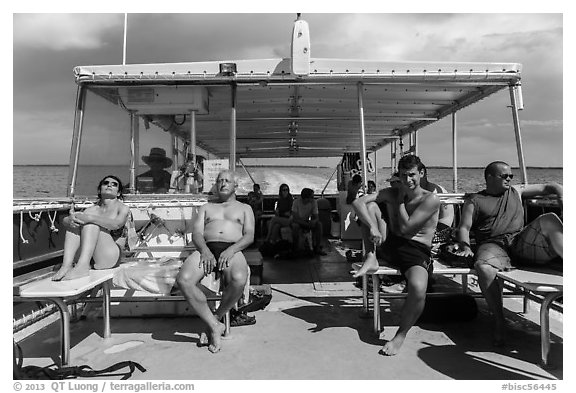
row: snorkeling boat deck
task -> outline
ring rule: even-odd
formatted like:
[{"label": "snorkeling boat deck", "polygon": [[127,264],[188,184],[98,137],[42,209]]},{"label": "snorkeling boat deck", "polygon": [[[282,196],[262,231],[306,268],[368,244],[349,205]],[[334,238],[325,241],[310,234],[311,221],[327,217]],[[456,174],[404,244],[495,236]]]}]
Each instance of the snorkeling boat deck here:
[{"label": "snorkeling boat deck", "polygon": [[[365,187],[371,173],[377,174],[376,152],[389,147],[391,174],[400,156],[418,153],[417,131],[444,118],[452,118],[453,193],[461,204],[463,195],[457,188],[457,111],[508,90],[522,184],[528,184],[518,112],[522,108],[521,63],[409,62],[311,58],[308,25],[298,18],[294,23],[291,58],[174,63],[77,66],[74,70],[77,88],[67,196],[61,200],[14,201],[14,287],[23,275],[39,277],[61,261],[65,229],[57,233],[67,212],[92,206],[95,184],[112,169],[128,185],[124,203],[131,207],[133,229],[141,234],[134,251],[143,259],[164,254],[184,259],[192,249],[192,225],[199,207],[210,200],[209,191],[220,169],[235,171],[243,159],[295,158],[313,163],[315,158],[343,157],[323,189],[314,189],[316,195],[329,202],[325,211],[330,225],[330,214],[337,213],[345,224],[353,222],[350,207],[339,201],[347,197],[343,187],[354,174],[361,174]],[[263,284],[270,285],[273,297],[267,308],[254,312],[257,324],[232,328],[216,355],[197,345],[204,324],[189,312],[166,316],[172,308],[162,302],[162,313],[144,318],[137,303],[130,304],[128,316],[112,315],[109,338],[102,330],[101,311],[95,302],[87,316],[71,322],[70,365],[87,365],[98,370],[127,359],[141,364],[147,371],[136,371],[130,379],[157,380],[550,380],[563,379],[563,339],[562,314],[551,313],[550,368],[540,368],[541,343],[536,304],[526,315],[520,299],[504,298],[510,330],[509,340],[503,348],[491,345],[491,323],[483,297],[476,298],[479,309],[476,319],[466,322],[417,322],[397,356],[385,357],[378,352],[397,330],[403,298],[387,298],[382,301],[381,333],[374,333],[374,322],[365,311],[362,290],[355,285],[346,251],[360,248],[346,241],[344,224],[339,236],[328,240],[327,255],[286,260],[264,259]],[[61,363],[58,315],[52,314],[14,332],[14,342],[21,346],[25,365],[47,366]],[[169,186],[155,188],[153,177],[142,176],[140,156],[154,146],[165,155],[171,169]],[[91,154],[103,137],[123,163]],[[439,276],[434,288],[445,286],[462,293],[457,280]],[[337,171],[337,193],[324,192]],[[27,323],[34,310],[16,322]]]},{"label": "snorkeling boat deck", "polygon": [[[141,364],[147,371],[133,373],[131,380],[429,380],[550,380],[563,379],[563,346],[562,315],[552,312],[551,325],[552,339],[550,362],[555,367],[546,371],[539,366],[540,340],[537,309],[534,305],[528,314],[522,314],[522,302],[518,299],[505,298],[506,318],[510,326],[508,342],[502,347],[494,347],[491,342],[491,325],[483,298],[476,299],[479,309],[477,317],[470,322],[420,322],[411,331],[400,353],[390,358],[379,354],[380,347],[396,332],[403,299],[393,299],[382,302],[382,334],[374,334],[371,318],[362,318],[362,291],[356,287],[350,273],[350,264],[343,255],[348,246],[337,240],[329,240],[328,255],[308,259],[278,260],[271,258],[264,260],[264,282],[272,287],[272,302],[264,309],[253,313],[257,320],[255,325],[233,327],[230,336],[222,340],[222,350],[214,355],[207,348],[196,346],[204,324],[196,316],[152,317],[113,317],[111,323],[111,338],[103,339],[101,312],[96,308],[84,318],[71,324],[71,365],[88,365],[95,369],[102,369],[121,361],[131,360]],[[45,328],[26,338],[18,338],[25,357],[24,365],[49,365],[57,362],[59,326],[58,320],[48,318]],[[438,277],[434,289],[458,288],[457,282],[445,277]],[[17,334],[26,335],[25,330]]]}]

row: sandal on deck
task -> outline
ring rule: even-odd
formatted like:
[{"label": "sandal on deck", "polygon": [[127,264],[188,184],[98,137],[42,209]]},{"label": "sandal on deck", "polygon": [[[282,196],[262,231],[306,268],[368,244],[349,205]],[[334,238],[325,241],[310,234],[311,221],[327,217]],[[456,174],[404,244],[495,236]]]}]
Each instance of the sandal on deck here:
[{"label": "sandal on deck", "polygon": [[256,323],[256,319],[255,316],[250,316],[244,312],[237,311],[233,310],[231,310],[230,315],[230,326],[233,327],[252,325]]}]

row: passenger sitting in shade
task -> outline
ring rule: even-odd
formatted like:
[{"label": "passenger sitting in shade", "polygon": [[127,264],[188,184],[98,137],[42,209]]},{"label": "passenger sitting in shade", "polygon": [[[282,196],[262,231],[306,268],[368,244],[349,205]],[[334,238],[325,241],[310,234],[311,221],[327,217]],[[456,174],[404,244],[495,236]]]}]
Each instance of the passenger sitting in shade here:
[{"label": "passenger sitting in shade", "polygon": [[253,191],[249,192],[247,198],[248,203],[251,207],[253,211],[255,219],[256,237],[258,237],[263,209],[263,195],[260,188],[259,184],[255,183],[253,186]]},{"label": "passenger sitting in shade", "polygon": [[[442,238],[451,233],[451,229],[454,219],[454,206],[447,204],[442,204],[439,211],[439,217],[435,237]],[[420,184],[422,188],[428,191],[439,194],[442,193],[447,193],[447,190],[443,187],[437,184],[430,182],[427,177],[427,168],[423,165],[423,171],[424,175],[421,179]]]},{"label": "passenger sitting in shade", "polygon": [[347,191],[346,204],[350,204],[356,199],[358,192],[362,187],[362,178],[359,174],[355,174],[349,182],[347,186]]},{"label": "passenger sitting in shade", "polygon": [[163,148],[153,147],[148,156],[142,156],[142,160],[150,167],[150,170],[137,176],[137,188],[140,193],[167,193],[170,187],[171,174],[164,169],[172,166],[172,160],[166,156],[166,152]]},{"label": "passenger sitting in shade", "polygon": [[294,248],[298,247],[300,237],[307,231],[311,231],[313,239],[313,252],[317,255],[327,255],[321,248],[322,236],[322,225],[318,218],[319,212],[317,203],[314,197],[314,191],[309,188],[304,188],[301,192],[301,197],[297,199],[293,202],[291,224]]},{"label": "passenger sitting in shade", "polygon": [[75,279],[88,276],[92,261],[95,269],[105,269],[114,267],[119,263],[122,252],[121,247],[116,241],[121,235],[129,214],[129,208],[121,201],[123,188],[122,182],[116,176],[108,175],[99,182],[97,189],[98,199],[96,205],[88,208],[83,212],[77,212],[71,211],[69,216],[65,217],[63,221],[66,229],[62,267],[51,279],[55,281]]},{"label": "passenger sitting in shade", "polygon": [[280,238],[280,232],[283,227],[290,227],[291,221],[290,220],[293,202],[293,197],[287,184],[281,184],[279,188],[279,196],[276,204],[274,217],[270,221],[267,236],[264,242],[276,243]]},{"label": "passenger sitting in shade", "polygon": [[367,193],[370,194],[375,193],[377,189],[376,184],[374,181],[370,180],[367,183]]}]

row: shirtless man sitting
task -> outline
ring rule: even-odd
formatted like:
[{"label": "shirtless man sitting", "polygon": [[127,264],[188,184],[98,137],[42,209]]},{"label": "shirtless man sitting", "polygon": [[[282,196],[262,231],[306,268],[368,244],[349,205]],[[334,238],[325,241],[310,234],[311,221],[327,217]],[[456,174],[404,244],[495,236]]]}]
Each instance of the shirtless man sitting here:
[{"label": "shirtless man sitting", "polygon": [[[384,345],[380,353],[390,356],[398,353],[408,332],[418,319],[424,309],[428,279],[428,268],[431,262],[431,243],[437,223],[440,202],[435,193],[424,190],[420,185],[420,179],[423,174],[421,161],[417,156],[408,155],[401,158],[398,165],[401,187],[384,189],[376,194],[368,194],[354,201],[353,206],[363,222],[369,224],[369,233],[365,232],[365,243],[371,245],[366,251],[366,258],[362,267],[353,277],[357,277],[377,271],[379,264],[376,254],[377,250],[381,252],[383,257],[389,264],[398,268],[407,281],[408,294],[403,308],[399,327],[394,337]],[[373,214],[369,212],[367,205],[372,202],[385,203],[389,218],[389,232],[384,243],[379,248],[383,238]]]},{"label": "shirtless man sitting", "polygon": [[[213,354],[221,350],[221,337],[225,330],[225,326],[221,321],[224,315],[233,308],[242,295],[247,281],[248,271],[248,265],[241,251],[253,243],[255,219],[251,207],[236,200],[237,179],[231,171],[223,171],[218,174],[215,190],[216,199],[201,206],[193,227],[193,241],[197,249],[185,261],[176,279],[179,286],[190,305],[208,326],[208,340],[203,332],[200,338],[200,344],[209,344],[208,348]],[[213,315],[208,305],[206,297],[199,286],[203,277],[213,272],[222,275],[225,283],[221,304]]]}]

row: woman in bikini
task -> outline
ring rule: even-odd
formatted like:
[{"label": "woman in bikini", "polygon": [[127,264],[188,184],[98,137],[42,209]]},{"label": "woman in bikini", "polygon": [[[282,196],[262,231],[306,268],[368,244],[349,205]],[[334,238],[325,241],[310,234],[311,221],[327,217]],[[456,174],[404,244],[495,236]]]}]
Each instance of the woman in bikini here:
[{"label": "woman in bikini", "polygon": [[77,279],[88,275],[92,262],[95,269],[105,269],[115,267],[119,262],[121,255],[121,246],[115,242],[120,237],[129,214],[129,208],[121,201],[123,188],[122,183],[118,177],[109,174],[99,182],[97,190],[98,198],[96,205],[88,208],[82,212],[71,212],[63,221],[66,229],[63,262],[58,272],[51,279],[55,281]]}]

